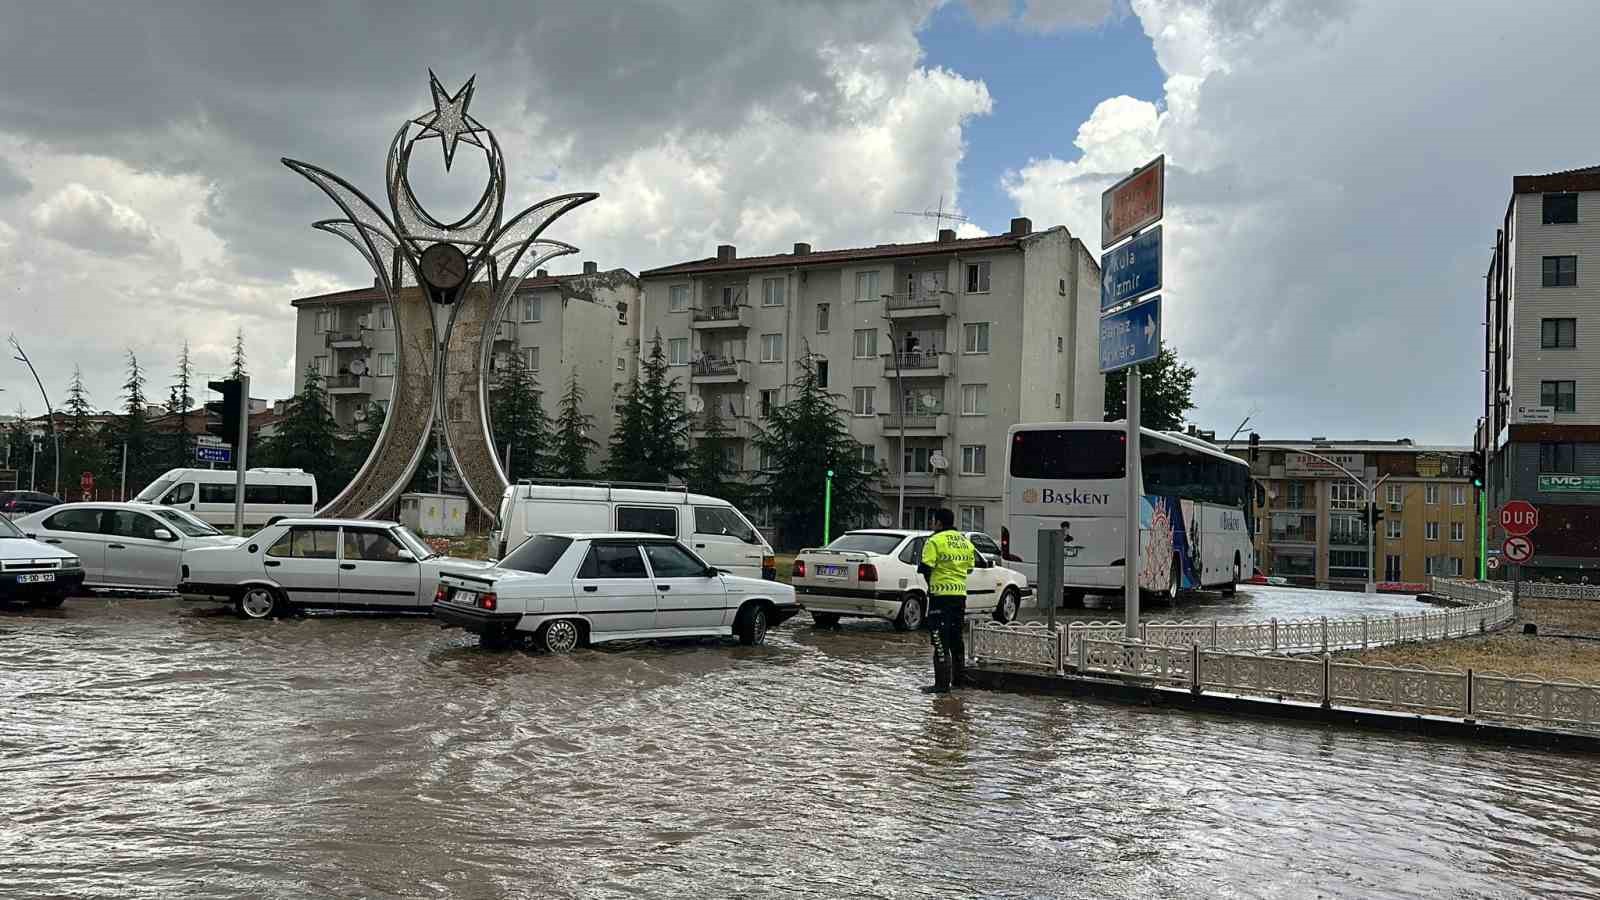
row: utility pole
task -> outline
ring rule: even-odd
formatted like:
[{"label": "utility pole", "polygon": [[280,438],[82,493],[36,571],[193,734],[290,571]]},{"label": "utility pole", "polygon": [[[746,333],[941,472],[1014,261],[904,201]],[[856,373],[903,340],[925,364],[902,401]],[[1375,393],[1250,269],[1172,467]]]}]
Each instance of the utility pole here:
[{"label": "utility pole", "polygon": [[898,340],[893,321],[888,315],[888,309],[892,294],[884,294],[885,312],[884,318],[888,325],[891,355],[895,365],[896,384],[894,402],[898,411],[899,427],[897,505],[896,528],[906,527],[905,514],[906,437],[905,426],[905,399],[903,378]]},{"label": "utility pole", "polygon": [[1125,524],[1124,589],[1125,613],[1124,617],[1125,639],[1133,642],[1139,639],[1139,585],[1138,578],[1141,542],[1142,483],[1140,437],[1141,400],[1140,367],[1134,364],[1126,369],[1126,448],[1125,481],[1126,487]]},{"label": "utility pole", "polygon": [[9,337],[9,341],[16,352],[15,359],[23,363],[29,368],[35,379],[45,403],[46,413],[54,445],[55,461],[54,483],[53,496],[60,497],[60,437],[56,427],[54,413],[41,379],[22,347],[13,334]]}]

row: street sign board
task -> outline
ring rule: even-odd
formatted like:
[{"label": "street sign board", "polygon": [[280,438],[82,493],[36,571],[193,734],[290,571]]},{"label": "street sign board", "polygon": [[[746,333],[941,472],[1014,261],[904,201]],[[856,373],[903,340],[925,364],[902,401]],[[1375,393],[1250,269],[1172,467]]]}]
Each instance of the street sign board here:
[{"label": "street sign board", "polygon": [[1539,475],[1538,480],[1538,490],[1542,492],[1600,492],[1600,476],[1558,475]]},{"label": "street sign board", "polygon": [[1491,570],[1498,570],[1501,565],[1500,558],[1497,556],[1487,558],[1487,567]]},{"label": "street sign board", "polygon": [[1100,320],[1100,372],[1105,373],[1153,360],[1159,355],[1161,338],[1160,321],[1160,296],[1158,295],[1119,311],[1105,316]]},{"label": "street sign board", "polygon": [[1140,168],[1102,193],[1102,248],[1109,248],[1124,237],[1162,219],[1164,207],[1164,154]]},{"label": "street sign board", "polygon": [[1531,503],[1524,500],[1511,500],[1502,506],[1500,512],[1500,524],[1509,535],[1524,536],[1536,529],[1539,523],[1539,512]]},{"label": "street sign board", "polygon": [[1505,559],[1514,563],[1524,563],[1530,560],[1534,554],[1534,546],[1529,538],[1525,536],[1512,536],[1506,540],[1503,546]]},{"label": "street sign board", "polygon": [[1555,408],[1550,406],[1517,405],[1513,417],[1513,421],[1518,424],[1546,424],[1554,422]]},{"label": "street sign board", "polygon": [[1101,256],[1102,277],[1101,308],[1103,312],[1128,300],[1161,288],[1162,270],[1162,227],[1159,225]]},{"label": "street sign board", "polygon": [[232,447],[198,446],[195,449],[195,457],[199,462],[222,463],[232,463]]}]

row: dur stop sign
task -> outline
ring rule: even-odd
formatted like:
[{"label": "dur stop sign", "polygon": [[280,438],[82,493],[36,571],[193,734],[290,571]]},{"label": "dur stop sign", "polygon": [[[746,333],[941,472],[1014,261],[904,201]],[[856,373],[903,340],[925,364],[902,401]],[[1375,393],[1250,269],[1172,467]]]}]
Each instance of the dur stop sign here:
[{"label": "dur stop sign", "polygon": [[1539,523],[1539,514],[1536,507],[1524,500],[1512,500],[1502,506],[1500,512],[1500,524],[1507,534],[1515,536],[1524,536],[1535,530]]}]

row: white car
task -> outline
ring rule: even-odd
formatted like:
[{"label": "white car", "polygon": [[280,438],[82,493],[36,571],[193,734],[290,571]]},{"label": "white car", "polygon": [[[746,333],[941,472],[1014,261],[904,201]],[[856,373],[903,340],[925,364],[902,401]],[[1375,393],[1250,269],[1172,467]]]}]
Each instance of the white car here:
[{"label": "white car", "polygon": [[648,533],[602,532],[533,535],[491,569],[443,571],[432,611],[443,623],[477,633],[484,644],[494,646],[518,635],[532,635],[536,647],[554,653],[567,653],[582,644],[617,640],[734,635],[745,645],[763,644],[768,630],[800,612],[793,588],[775,581],[733,575],[712,566],[676,539]]},{"label": "white car", "polygon": [[256,533],[237,546],[193,550],[183,555],[181,593],[188,600],[231,603],[242,616],[259,619],[282,615],[295,608],[363,609],[426,612],[433,600],[442,565],[457,568],[485,567],[486,563],[440,556],[403,526],[389,521],[319,519],[285,519]]},{"label": "white car", "polygon": [[82,559],[84,587],[120,590],[173,591],[181,581],[180,558],[187,552],[203,547],[226,547],[238,544],[243,539],[226,535],[183,510],[140,503],[90,502],[62,504],[19,518],[14,523],[24,533],[44,543],[64,550]]},{"label": "white car", "polygon": [[69,551],[28,538],[8,520],[0,517],[0,601],[27,601],[39,606],[58,607],[70,593],[81,585],[85,575],[80,559]]},{"label": "white car", "polygon": [[[923,544],[931,532],[889,529],[869,529],[846,532],[824,548],[803,550],[796,556],[791,579],[801,603],[819,627],[833,627],[843,616],[889,619],[900,631],[920,628],[926,620],[928,596],[927,583],[917,571]],[[1025,599],[1033,593],[1021,572],[994,564],[981,552],[975,554],[975,567],[969,575],[966,607],[967,615],[991,614],[998,622],[1014,622]]]}]

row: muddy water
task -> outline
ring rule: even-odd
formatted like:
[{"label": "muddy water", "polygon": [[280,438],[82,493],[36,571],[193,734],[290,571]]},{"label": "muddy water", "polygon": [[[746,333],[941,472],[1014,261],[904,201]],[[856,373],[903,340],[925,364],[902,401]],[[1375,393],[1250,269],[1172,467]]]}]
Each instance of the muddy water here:
[{"label": "muddy water", "polygon": [[1073,701],[969,691],[933,700],[915,692],[926,671],[924,639],[870,624],[815,633],[803,617],[777,630],[762,649],[715,643],[626,646],[558,658],[486,651],[427,620],[323,615],[272,623],[245,622],[165,600],[73,600],[60,612],[0,611],[0,897],[1151,897],[1600,896],[1600,778],[1593,759]]}]

